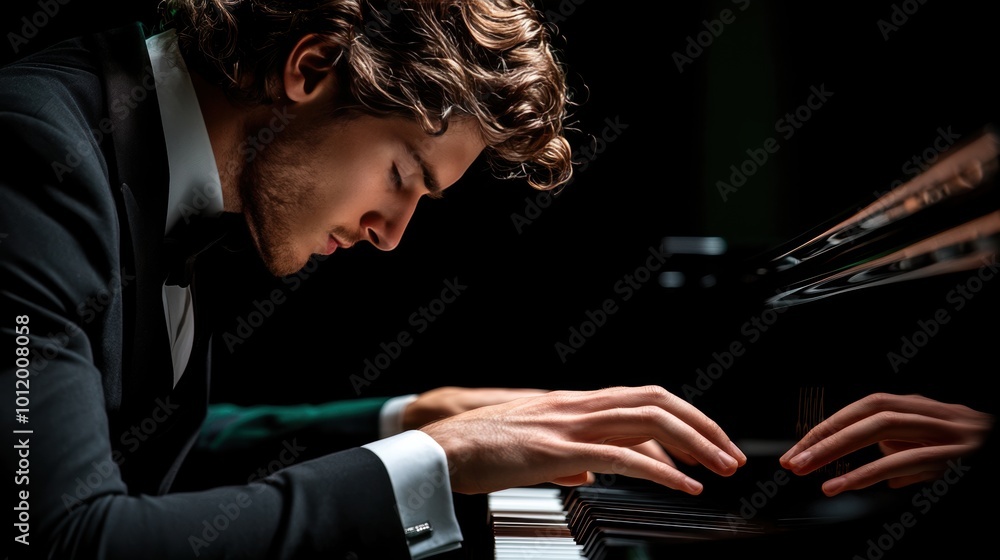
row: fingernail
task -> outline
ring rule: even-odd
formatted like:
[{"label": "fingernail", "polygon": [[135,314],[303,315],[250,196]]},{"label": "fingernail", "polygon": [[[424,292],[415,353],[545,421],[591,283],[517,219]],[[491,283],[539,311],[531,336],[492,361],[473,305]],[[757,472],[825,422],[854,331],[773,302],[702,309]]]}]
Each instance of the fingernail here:
[{"label": "fingernail", "polygon": [[688,478],[686,481],[686,486],[691,494],[700,494],[703,489],[703,485],[695,480]]},{"label": "fingernail", "polygon": [[844,487],[846,483],[845,479],[841,477],[830,480],[823,484],[823,492],[829,496],[835,495]]},{"label": "fingernail", "polygon": [[747,462],[747,457],[742,451],[734,442],[730,441],[730,447],[734,453],[732,455],[737,458],[739,462]]},{"label": "fingernail", "polygon": [[722,462],[724,467],[728,469],[738,467],[738,461],[728,454],[722,451],[719,451],[719,456]]},{"label": "fingernail", "polygon": [[812,455],[810,451],[805,451],[800,453],[793,457],[789,461],[789,465],[797,468],[802,466],[806,464],[811,459]]}]

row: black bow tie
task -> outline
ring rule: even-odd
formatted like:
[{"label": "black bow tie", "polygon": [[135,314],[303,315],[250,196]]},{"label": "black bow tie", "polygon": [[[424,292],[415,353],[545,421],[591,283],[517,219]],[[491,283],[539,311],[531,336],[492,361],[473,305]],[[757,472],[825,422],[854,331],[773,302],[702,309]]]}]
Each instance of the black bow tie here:
[{"label": "black bow tie", "polygon": [[251,246],[249,232],[242,214],[224,213],[218,216],[206,217],[197,216],[178,223],[164,239],[165,256],[167,260],[166,284],[186,287],[191,283],[197,259],[217,246],[233,251],[245,250]]}]

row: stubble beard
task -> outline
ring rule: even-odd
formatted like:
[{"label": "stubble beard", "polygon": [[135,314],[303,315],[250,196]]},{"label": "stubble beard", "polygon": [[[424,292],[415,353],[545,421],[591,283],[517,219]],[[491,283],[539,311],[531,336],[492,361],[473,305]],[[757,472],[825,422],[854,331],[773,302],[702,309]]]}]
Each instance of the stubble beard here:
[{"label": "stubble beard", "polygon": [[[236,181],[245,219],[251,236],[265,267],[275,276],[286,276],[298,272],[306,263],[296,253],[292,235],[293,229],[292,225],[303,209],[308,209],[315,198],[317,186],[302,165],[317,154],[314,143],[309,137],[309,131],[288,129],[274,133],[274,140],[253,152],[253,156],[248,157]],[[255,136],[264,126],[247,124],[245,137]]]}]

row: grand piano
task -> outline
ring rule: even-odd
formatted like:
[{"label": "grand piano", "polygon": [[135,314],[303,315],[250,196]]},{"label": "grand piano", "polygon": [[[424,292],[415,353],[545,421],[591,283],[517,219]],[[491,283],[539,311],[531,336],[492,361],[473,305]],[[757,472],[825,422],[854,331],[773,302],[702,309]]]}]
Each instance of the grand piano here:
[{"label": "grand piano", "polygon": [[[763,553],[772,558],[887,559],[977,557],[979,545],[989,554],[996,538],[996,436],[964,464],[970,468],[954,485],[921,484],[893,491],[881,485],[831,500],[819,495],[820,482],[873,456],[866,451],[812,475],[783,479],[776,459],[810,425],[871,390],[917,391],[995,412],[991,380],[996,375],[995,348],[998,330],[991,321],[1000,290],[995,283],[998,202],[994,135],[986,130],[962,155],[880,198],[868,197],[783,245],[747,251],[727,237],[671,237],[673,273],[663,277],[661,289],[695,308],[727,309],[731,319],[700,335],[706,342],[703,362],[677,366],[687,377],[661,375],[663,384],[693,401],[730,431],[751,461],[732,478],[704,477],[704,470],[691,469],[705,484],[705,494],[694,498],[620,476],[601,474],[593,487],[575,489],[545,486],[477,496],[454,496],[467,545],[441,559],[547,558],[638,559],[712,558],[720,554]],[[762,21],[768,34],[787,38],[775,48],[802,88],[828,79],[837,101],[794,139],[800,145],[815,145],[835,111],[848,131],[838,141],[874,135],[919,116],[909,134],[964,120],[957,115],[995,106],[995,89],[983,87],[996,64],[995,46],[995,5],[974,2],[792,3],[734,2],[650,3],[639,10],[595,2],[553,0],[541,2],[560,17],[559,25],[571,39],[573,62],[595,95],[583,108],[595,123],[619,115],[634,128],[591,165],[584,182],[601,183],[601,167],[622,173],[620,154],[634,150],[647,157],[698,142],[694,132],[709,124],[689,115],[717,114],[727,136],[747,105],[697,106],[706,96],[697,78],[708,75],[711,58],[725,63],[724,49],[742,52],[761,44],[747,29]],[[212,388],[217,398],[243,402],[298,402],[318,395],[335,398],[338,390],[317,386],[316,371],[352,371],[363,359],[343,349],[319,362],[304,352],[273,352],[270,347],[313,349],[329,343],[297,328],[324,303],[317,296],[297,315],[293,300],[255,337],[271,336],[277,343],[245,345],[238,353],[217,352],[223,367],[239,373],[239,383]],[[80,30],[147,16],[153,2],[60,2],[61,10],[30,44],[31,49]],[[721,8],[750,8],[695,61],[676,74],[668,53],[703,31],[701,20],[718,18]],[[675,97],[636,97],[647,89],[646,78],[619,62],[636,52],[657,53],[657,79],[667,78]],[[273,287],[264,279],[231,288],[225,318],[240,316]],[[475,222],[504,223],[511,209],[494,201],[498,188],[457,228],[475,232]],[[712,77],[734,76],[712,91],[739,87],[739,99],[747,98],[746,62],[772,58],[765,52]],[[6,3],[7,30],[15,35],[40,4],[35,0]],[[638,116],[646,105],[656,106],[646,130],[683,131],[675,141],[643,136]],[[736,339],[753,344],[729,367],[710,358]],[[424,220],[419,224],[435,242],[450,234],[454,218]],[[322,293],[358,293],[364,302],[371,277]],[[417,253],[432,280],[456,271]],[[946,310],[950,320],[931,335],[927,331],[938,310]],[[515,290],[510,281],[494,293],[479,274],[481,290],[498,298]],[[357,322],[372,314],[368,308],[351,316],[339,300],[331,308]],[[760,109],[767,127],[788,105]],[[529,232],[558,221],[556,209]],[[354,345],[369,353],[372,335],[368,333]],[[708,377],[713,362],[724,368],[722,378]],[[495,221],[483,218],[487,208],[501,208]],[[247,263],[238,269],[246,278],[258,270]],[[797,145],[788,144],[781,154],[787,163]],[[418,287],[412,305],[423,303],[426,294]],[[841,166],[844,158],[810,161]],[[385,392],[394,391],[390,375],[383,378]],[[280,387],[273,383],[276,370],[286,379]],[[750,91],[768,101],[775,92]],[[429,340],[420,342],[432,354],[438,350]],[[870,105],[879,109],[845,119]],[[906,359],[893,365],[889,352]],[[798,96],[798,87],[777,92]],[[871,127],[865,118],[888,121]],[[488,330],[477,338],[500,338]],[[4,49],[6,61],[18,50]],[[923,137],[907,147],[922,148]],[[615,42],[603,40],[613,28]],[[320,284],[313,279],[301,293]],[[895,27],[879,29],[882,19]],[[410,300],[396,305],[410,311]]]},{"label": "grand piano", "polygon": [[[676,266],[661,276],[661,288],[701,298],[723,298],[743,304],[751,329],[741,329],[749,346],[780,321],[797,324],[774,343],[772,353],[759,349],[753,364],[734,364],[747,358],[715,353],[717,361],[674,389],[696,404],[708,406],[723,425],[739,425],[737,442],[748,455],[748,464],[730,479],[710,479],[703,494],[695,497],[611,473],[600,474],[592,486],[570,488],[546,485],[505,490],[485,496],[456,496],[468,542],[454,558],[633,560],[761,553],[780,558],[908,558],[944,555],[964,557],[970,547],[991,545],[995,522],[995,437],[956,464],[941,479],[893,490],[882,484],[828,498],[819,491],[821,482],[879,457],[877,449],[862,449],[802,478],[782,469],[777,460],[794,442],[835,410],[874,389],[914,392],[996,413],[989,377],[996,376],[996,362],[989,359],[998,329],[966,309],[972,302],[992,308],[1000,251],[1000,137],[990,126],[954,148],[918,176],[781,245],[753,255],[726,255],[724,238],[669,237],[662,240]],[[869,349],[839,348],[848,359],[831,359],[829,349],[845,341],[844,330],[858,337],[882,335],[886,343]],[[913,292],[939,297],[940,307],[913,306]],[[727,386],[712,388],[724,375]]]}]

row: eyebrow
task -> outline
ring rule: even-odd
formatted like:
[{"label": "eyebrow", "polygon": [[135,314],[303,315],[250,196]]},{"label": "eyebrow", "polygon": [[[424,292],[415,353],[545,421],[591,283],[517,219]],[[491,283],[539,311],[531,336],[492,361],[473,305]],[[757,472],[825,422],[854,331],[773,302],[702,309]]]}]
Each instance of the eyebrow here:
[{"label": "eyebrow", "polygon": [[434,172],[433,166],[423,160],[420,154],[410,143],[406,143],[407,152],[414,160],[420,168],[425,186],[429,192],[430,198],[439,198],[443,195],[441,185]]}]

